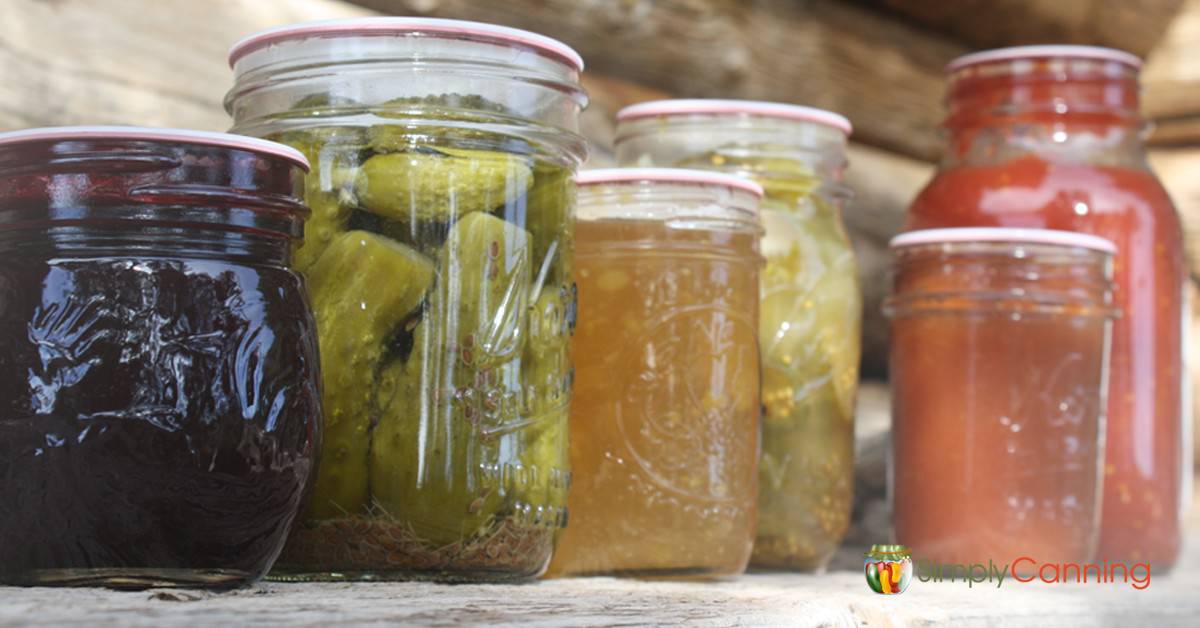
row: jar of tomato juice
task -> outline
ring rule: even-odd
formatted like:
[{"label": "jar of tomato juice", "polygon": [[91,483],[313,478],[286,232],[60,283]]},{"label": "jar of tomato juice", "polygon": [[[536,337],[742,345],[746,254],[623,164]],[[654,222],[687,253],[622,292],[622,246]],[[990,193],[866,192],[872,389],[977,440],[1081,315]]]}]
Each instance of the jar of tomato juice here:
[{"label": "jar of tomato juice", "polygon": [[949,141],[938,173],[911,205],[906,229],[966,226],[998,226],[1071,230],[1097,235],[1114,242],[1115,305],[1123,314],[1114,324],[1099,560],[1150,561],[1155,569],[1169,568],[1177,558],[1181,541],[1181,490],[1188,452],[1182,436],[1182,321],[1185,268],[1179,218],[1165,191],[1146,163],[1138,104],[1139,58],[1116,50],[1076,46],[1032,46],[982,52],[963,57],[949,64],[948,114],[944,124]]}]

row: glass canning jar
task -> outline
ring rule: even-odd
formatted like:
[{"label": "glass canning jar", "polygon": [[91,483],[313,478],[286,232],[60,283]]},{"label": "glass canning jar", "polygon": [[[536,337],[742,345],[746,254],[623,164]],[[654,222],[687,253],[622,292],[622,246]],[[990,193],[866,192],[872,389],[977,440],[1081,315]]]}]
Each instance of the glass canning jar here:
[{"label": "glass canning jar", "polygon": [[1122,51],[1080,46],[1032,46],[981,52],[961,58],[948,66],[947,145],[939,170],[910,206],[906,229],[985,226],[1057,229],[1093,234],[1115,242],[1115,302],[1124,315],[1114,323],[1103,512],[1099,559],[1113,561],[1150,561],[1156,571],[1167,569],[1176,561],[1182,542],[1183,488],[1191,472],[1190,449],[1185,438],[1183,342],[1185,266],[1181,224],[1170,198],[1147,164],[1138,104],[1140,59]]},{"label": "glass canning jar", "polygon": [[569,321],[573,320],[573,173],[586,153],[577,122],[586,98],[578,82],[583,63],[575,52],[559,42],[528,32],[478,23],[412,18],[377,18],[294,25],[253,35],[235,45],[229,56],[237,81],[225,101],[238,133],[275,139],[303,150],[313,164],[305,195],[313,212],[295,263],[309,283],[318,329],[322,363],[325,443],[314,492],[275,572],[282,578],[429,578],[443,580],[506,580],[536,577],[549,560],[555,530],[566,523],[566,407],[569,399]]},{"label": "glass canning jar", "polygon": [[990,228],[960,228],[908,232],[893,239],[894,289],[884,306],[892,321],[890,364],[893,415],[891,484],[895,537],[922,560],[944,564],[1007,563],[1026,555],[1040,562],[1086,562],[1094,559],[1099,528],[1104,447],[1105,398],[1112,296],[1112,242],[1093,236],[1063,231]]},{"label": "glass canning jar", "polygon": [[611,574],[645,577],[708,578],[742,573],[751,552],[755,522],[759,432],[760,384],[757,330],[760,222],[756,209],[762,189],[752,181],[711,172],[668,169],[613,169],[581,172],[577,252],[580,318],[573,342],[576,361],[575,394],[570,412],[572,484],[569,500],[572,521],[562,535],[549,572],[554,575]]},{"label": "glass canning jar", "polygon": [[763,449],[760,470],[759,523],[752,564],[759,567],[821,569],[840,543],[849,524],[853,485],[854,405],[860,359],[862,300],[855,257],[842,222],[841,209],[850,192],[842,183],[847,139],[852,127],[844,117],[830,112],[786,104],[715,100],[676,100],[636,104],[619,112],[616,145],[617,159],[622,166],[675,166],[716,170],[752,178],[763,186],[762,216],[765,232],[761,248],[766,261],[761,280],[761,324],[759,334],[763,364]]},{"label": "glass canning jar", "polygon": [[286,267],[307,210],[298,200],[307,163],[299,152],[275,143],[232,135],[127,127],[67,127],[0,133],[0,584],[77,585],[135,588],[171,586],[225,588],[257,581],[273,563],[297,514],[316,461],[320,413],[315,329],[300,277]]}]

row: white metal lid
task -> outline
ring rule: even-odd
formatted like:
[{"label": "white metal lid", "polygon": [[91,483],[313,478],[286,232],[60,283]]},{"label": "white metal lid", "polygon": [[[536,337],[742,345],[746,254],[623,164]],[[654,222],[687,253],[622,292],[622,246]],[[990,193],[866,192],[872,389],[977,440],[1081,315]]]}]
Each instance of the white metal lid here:
[{"label": "white metal lid", "polygon": [[912,231],[900,234],[891,239],[888,248],[895,249],[913,246],[952,243],[985,242],[1001,242],[1019,244],[1041,244],[1083,248],[1099,251],[1110,254],[1116,254],[1116,245],[1111,241],[1097,236],[1069,231],[1024,228],[978,227],[964,227],[962,228],[941,228]]},{"label": "white metal lid", "polygon": [[763,188],[756,182],[739,176],[717,172],[694,169],[666,168],[607,168],[581,171],[575,178],[576,183],[581,186],[617,183],[656,182],[667,183],[708,185],[724,187],[748,192],[761,199],[764,193]]},{"label": "white metal lid", "polygon": [[622,108],[617,114],[618,121],[655,116],[721,114],[748,115],[806,121],[833,127],[848,135],[852,134],[852,125],[846,117],[830,111],[799,105],[758,101],[719,99],[673,99],[639,103]]},{"label": "white metal lid", "polygon": [[1033,45],[1002,48],[971,53],[954,59],[945,68],[946,72],[953,72],[969,66],[985,63],[1029,59],[1062,58],[1067,59],[1084,59],[1120,63],[1139,70],[1142,66],[1142,60],[1135,55],[1121,50],[1103,47],[1074,45]]},{"label": "white metal lid", "polygon": [[309,171],[311,165],[301,152],[291,147],[267,140],[234,134],[183,129],[110,125],[108,126],[70,126],[35,128],[0,133],[0,146],[32,142],[106,139],[143,141],[178,142],[244,150],[280,157],[291,161]]},{"label": "white metal lid", "polygon": [[243,56],[258,49],[284,41],[317,37],[392,36],[411,34],[431,34],[466,39],[472,39],[505,44],[520,44],[565,61],[579,71],[584,69],[583,59],[575,50],[558,40],[525,30],[478,22],[431,18],[401,17],[369,17],[305,22],[268,29],[254,33],[236,42],[229,51],[228,62],[231,67]]}]

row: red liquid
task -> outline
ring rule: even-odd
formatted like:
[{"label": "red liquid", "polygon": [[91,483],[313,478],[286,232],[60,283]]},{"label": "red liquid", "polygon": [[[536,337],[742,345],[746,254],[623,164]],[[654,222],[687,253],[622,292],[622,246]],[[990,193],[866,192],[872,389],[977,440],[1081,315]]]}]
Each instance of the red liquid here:
[{"label": "red liquid", "polygon": [[942,170],[912,203],[906,230],[959,226],[1033,227],[1087,232],[1112,240],[1119,248],[1114,260],[1114,305],[1122,312],[1113,327],[1101,537],[1097,560],[1151,562],[1155,569],[1169,568],[1177,558],[1181,542],[1179,508],[1182,456],[1180,437],[1182,356],[1181,319],[1185,267],[1179,220],[1163,187],[1148,171],[1050,162],[1036,156],[1027,156],[997,165],[960,167]]}]

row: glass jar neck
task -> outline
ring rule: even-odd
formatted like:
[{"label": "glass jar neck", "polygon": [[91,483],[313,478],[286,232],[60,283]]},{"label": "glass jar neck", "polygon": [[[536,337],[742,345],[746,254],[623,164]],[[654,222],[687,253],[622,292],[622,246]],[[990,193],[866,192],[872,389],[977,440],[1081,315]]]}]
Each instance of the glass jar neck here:
[{"label": "glass jar neck", "polygon": [[0,252],[43,253],[49,255],[198,257],[284,266],[289,260],[292,241],[300,237],[308,209],[298,200],[304,177],[303,169],[264,154],[222,147],[108,138],[52,141],[0,148]]},{"label": "glass jar neck", "polygon": [[758,213],[759,199],[749,192],[722,187],[684,183],[614,182],[579,186],[576,219],[581,221],[614,220],[636,220],[657,222],[673,229],[715,230],[760,235],[762,228]]},{"label": "glass jar neck", "polygon": [[924,314],[943,314],[1108,316],[1112,315],[1112,274],[1111,255],[1100,251],[1055,245],[994,242],[961,242],[904,247],[894,252],[892,295],[885,305],[885,312],[892,318]]},{"label": "glass jar neck", "polygon": [[844,132],[826,125],[807,121],[740,114],[681,114],[635,118],[618,122],[615,148],[618,163],[624,166],[650,166],[696,168],[714,170],[755,180],[765,188],[764,207],[796,208],[795,200],[819,192],[838,204],[850,193],[842,183],[847,162],[845,154],[847,138]]},{"label": "glass jar neck", "polygon": [[1141,133],[1143,122],[1139,113],[1138,70],[1118,62],[1073,58],[1045,58],[996,61],[971,65],[952,72],[946,101],[948,113],[943,125],[948,143],[943,165],[989,165],[1032,154],[1051,160],[1082,161],[1099,165],[1138,166],[1145,160]]},{"label": "glass jar neck", "polygon": [[431,144],[454,136],[455,143],[471,142],[483,134],[528,143],[535,150],[577,166],[586,158],[586,143],[579,131],[579,117],[588,100],[579,80],[579,71],[568,63],[507,46],[444,37],[399,35],[395,36],[317,37],[286,41],[248,53],[234,63],[235,84],[225,98],[225,108],[234,120],[233,132],[258,137],[271,137],[288,131],[337,126],[358,127],[389,125],[405,127],[412,136],[422,136]]},{"label": "glass jar neck", "polygon": [[291,263],[291,247],[288,239],[256,233],[161,226],[101,224],[61,224],[26,230],[0,231],[0,253],[40,258],[106,258],[115,257],[135,259],[164,258],[199,260],[203,259],[250,265],[285,267]]}]

